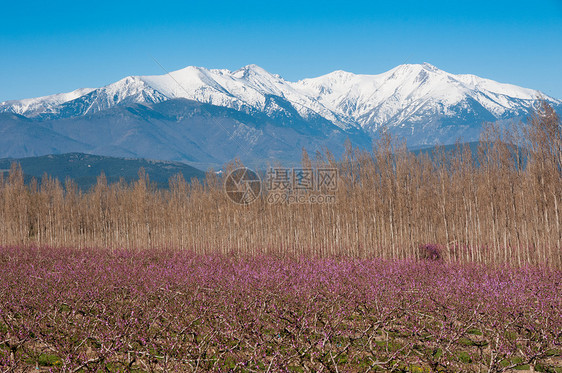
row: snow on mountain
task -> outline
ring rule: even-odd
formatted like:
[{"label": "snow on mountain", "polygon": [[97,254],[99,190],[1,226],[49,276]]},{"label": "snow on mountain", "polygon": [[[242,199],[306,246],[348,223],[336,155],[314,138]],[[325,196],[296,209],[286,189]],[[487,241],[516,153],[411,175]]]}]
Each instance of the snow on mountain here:
[{"label": "snow on mountain", "polygon": [[14,100],[2,102],[0,104],[0,112],[9,112],[22,115],[31,115],[34,113],[46,113],[64,103],[73,100],[89,93],[95,89],[90,88],[81,88],[67,93],[63,93],[35,98],[19,100]]},{"label": "snow on mountain", "polygon": [[155,103],[168,100],[169,98],[151,87],[138,77],[127,77],[104,87],[92,90],[86,94],[59,104],[50,106],[48,111],[36,110],[29,113],[24,113],[24,115],[41,119],[51,119],[71,117],[77,117],[95,113],[114,107],[138,103]]},{"label": "snow on mountain", "polygon": [[268,107],[268,96],[275,96],[280,97],[289,102],[302,117],[307,118],[315,114],[332,121],[336,119],[332,112],[314,100],[304,95],[294,87],[292,83],[286,81],[277,75],[271,74],[257,65],[249,65],[233,72],[225,69],[217,69],[209,70],[204,68],[191,66],[168,74],[156,76],[142,76],[140,79],[169,98],[185,98],[201,102],[245,111],[256,110],[263,112],[269,112],[282,109],[274,107]]},{"label": "snow on mountain", "polygon": [[[415,118],[416,114],[422,111],[427,114],[449,116],[457,112],[451,109],[459,105],[468,108],[474,101],[486,109],[498,120],[510,115],[515,116],[527,111],[541,94],[537,91],[500,83],[470,75],[454,75],[441,70],[429,64],[422,64],[401,65],[387,72],[377,75],[359,75],[338,71],[316,78],[302,80],[293,84],[297,89],[316,100],[335,113],[371,132],[383,126],[400,127]],[[553,102],[560,103],[560,101],[541,95]]]},{"label": "snow on mountain", "polygon": [[235,71],[190,66],[164,75],[146,76],[131,76],[101,88],[77,90],[69,93],[30,99],[0,103],[0,112],[14,113],[40,121],[83,117],[112,108],[136,104],[153,104],[181,98],[235,110],[247,114],[262,114],[286,125],[317,126],[316,131],[331,131],[327,122],[346,132],[362,133],[365,137],[376,137],[379,130],[384,127],[407,139],[409,146],[453,142],[460,137],[470,140],[477,138],[483,122],[527,116],[539,95],[559,108],[562,102],[533,90],[465,74],[457,75],[448,73],[428,64],[402,64],[379,75],[362,75],[341,71],[336,71],[319,77],[290,82],[255,65],[249,65]]}]

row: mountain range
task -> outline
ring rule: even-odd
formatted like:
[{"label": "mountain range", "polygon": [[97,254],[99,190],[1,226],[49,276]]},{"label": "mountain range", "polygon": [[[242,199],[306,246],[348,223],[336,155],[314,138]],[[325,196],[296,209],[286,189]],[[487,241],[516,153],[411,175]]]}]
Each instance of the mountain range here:
[{"label": "mountain range", "polygon": [[201,168],[221,165],[237,157],[249,165],[270,162],[296,163],[300,160],[302,147],[310,153],[327,148],[337,156],[343,149],[347,138],[357,147],[370,148],[372,141],[385,131],[405,140],[411,148],[442,144],[451,144],[458,140],[467,142],[477,140],[484,122],[520,120],[528,117],[539,96],[546,100],[558,111],[562,111],[562,101],[533,90],[465,74],[455,75],[425,63],[401,65],[379,75],[362,75],[336,71],[319,77],[290,82],[255,65],[249,65],[235,71],[190,67],[157,76],[131,76],[100,88],[85,88],[62,94],[0,103],[0,157],[24,157],[75,152],[112,156],[157,159],[185,162]]}]

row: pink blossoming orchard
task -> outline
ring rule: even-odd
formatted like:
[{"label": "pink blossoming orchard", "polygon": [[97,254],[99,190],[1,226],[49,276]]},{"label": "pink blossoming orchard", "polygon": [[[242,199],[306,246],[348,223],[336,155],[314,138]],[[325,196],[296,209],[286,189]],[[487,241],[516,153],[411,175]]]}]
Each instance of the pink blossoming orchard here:
[{"label": "pink blossoming orchard", "polygon": [[562,341],[562,273],[546,268],[496,268],[473,264],[446,264],[436,261],[333,259],[284,259],[267,256],[238,258],[221,255],[197,255],[174,251],[148,251],[5,248],[0,253],[0,287],[2,347],[0,361],[4,371],[27,371],[35,367],[47,371],[328,371],[508,371],[513,369],[560,370]]},{"label": "pink blossoming orchard", "polygon": [[[562,139],[559,117],[545,102],[526,126],[509,132],[490,125],[484,133],[477,155],[466,148],[415,155],[388,137],[381,140],[370,153],[348,149],[343,159],[337,162],[331,154],[303,155],[302,170],[335,169],[337,180],[330,203],[271,203],[266,189],[241,195],[235,204],[225,190],[225,177],[210,172],[205,181],[188,183],[177,177],[166,191],[154,188],[144,173],[135,184],[107,184],[102,176],[92,191],[79,191],[70,180],[64,187],[55,180],[26,184],[17,165],[0,183],[0,372],[54,371],[69,372],[109,371],[114,372],[292,371],[357,372],[377,371],[428,372],[502,372],[525,371],[562,372]],[[302,191],[306,201],[318,190]],[[235,162],[226,171],[244,166]]]}]

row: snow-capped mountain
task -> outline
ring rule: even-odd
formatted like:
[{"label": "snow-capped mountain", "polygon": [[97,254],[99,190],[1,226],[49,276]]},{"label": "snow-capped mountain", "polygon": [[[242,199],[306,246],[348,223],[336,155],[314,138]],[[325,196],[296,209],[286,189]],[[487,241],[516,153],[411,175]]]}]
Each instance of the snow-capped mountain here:
[{"label": "snow-capped mountain", "polygon": [[449,111],[456,106],[461,105],[468,108],[470,99],[474,100],[497,119],[518,115],[532,107],[533,103],[541,93],[535,90],[527,89],[512,85],[499,83],[472,75],[456,75],[445,72],[429,64],[425,63],[420,65],[401,65],[385,73],[377,75],[357,75],[341,71],[337,71],[317,78],[301,80],[293,85],[309,97],[313,98],[339,116],[368,129],[375,129],[384,125],[390,127],[399,126],[414,118],[419,111],[425,109],[446,116],[456,111]]},{"label": "snow-capped mountain", "polygon": [[[170,115],[161,112],[163,102],[185,99],[203,104],[208,116],[220,113],[237,123],[224,136],[231,139],[244,133],[240,140],[260,145],[266,139],[286,144],[292,143],[279,130],[295,130],[307,138],[306,144],[313,144],[317,137],[316,147],[323,146],[322,139],[342,139],[347,136],[359,143],[368,144],[384,127],[396,135],[405,138],[410,146],[451,143],[460,138],[469,141],[477,139],[484,122],[520,118],[529,114],[537,98],[541,96],[557,108],[562,107],[562,102],[534,90],[497,82],[472,75],[454,75],[426,63],[402,65],[379,75],[360,75],[339,71],[315,78],[290,82],[255,65],[249,65],[235,71],[189,67],[163,75],[153,76],[131,76],[97,89],[81,89],[69,93],[16,101],[0,102],[0,113],[9,113],[28,120],[22,128],[34,127],[30,123],[52,130],[73,143],[90,143],[89,139],[70,130],[70,122],[84,123],[96,121],[101,117],[124,115],[118,108],[125,108],[139,116],[136,120],[152,122],[150,130],[157,134],[160,118],[142,117],[140,105],[149,110],[157,110],[164,118]],[[184,120],[195,113],[183,113],[185,117],[173,117],[165,120],[190,124]],[[107,141],[116,146],[125,142],[111,138],[112,129],[108,128]],[[192,145],[200,147],[206,135],[201,133],[201,139],[191,138]],[[13,123],[14,117],[8,120],[5,114],[0,124]],[[175,160],[186,160],[180,155],[169,156]],[[276,154],[261,154],[273,159]],[[263,129],[272,126],[266,136]],[[210,107],[224,108],[229,110],[215,110]]]},{"label": "snow-capped mountain", "polygon": [[83,89],[78,89],[71,92],[58,94],[36,98],[32,98],[28,99],[7,101],[0,103],[0,112],[8,112],[23,115],[28,115],[32,116],[36,113],[40,113],[42,114],[51,112],[52,110],[56,110],[59,106],[67,102],[74,100],[87,94],[94,90],[90,88],[81,88]]}]

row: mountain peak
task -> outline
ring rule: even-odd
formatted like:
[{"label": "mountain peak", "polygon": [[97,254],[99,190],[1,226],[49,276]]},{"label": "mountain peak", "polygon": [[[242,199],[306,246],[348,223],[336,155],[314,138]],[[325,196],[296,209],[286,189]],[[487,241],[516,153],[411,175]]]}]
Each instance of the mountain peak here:
[{"label": "mountain peak", "polygon": [[427,62],[424,62],[422,65],[424,69],[432,71],[441,71],[437,67]]},{"label": "mountain peak", "polygon": [[256,64],[249,64],[244,66],[239,70],[258,70],[263,71],[265,70]]},{"label": "mountain peak", "polygon": [[335,77],[345,78],[349,78],[351,76],[355,76],[356,74],[347,71],[341,70],[336,70],[331,73],[327,74],[328,75]]},{"label": "mountain peak", "polygon": [[388,71],[391,72],[409,72],[418,73],[423,71],[439,73],[440,72],[444,72],[444,71],[433,65],[429,63],[425,62],[424,62],[420,64],[404,64],[400,65]]},{"label": "mountain peak", "polygon": [[311,83],[316,84],[323,84],[322,82],[337,82],[350,79],[351,78],[357,76],[356,74],[342,70],[336,70],[320,76],[315,78],[311,78],[303,79],[295,84],[307,84]]},{"label": "mountain peak", "polygon": [[238,78],[243,78],[247,77],[252,74],[255,75],[272,75],[264,69],[259,66],[255,64],[251,64],[244,66],[237,70],[232,73],[232,75]]}]

